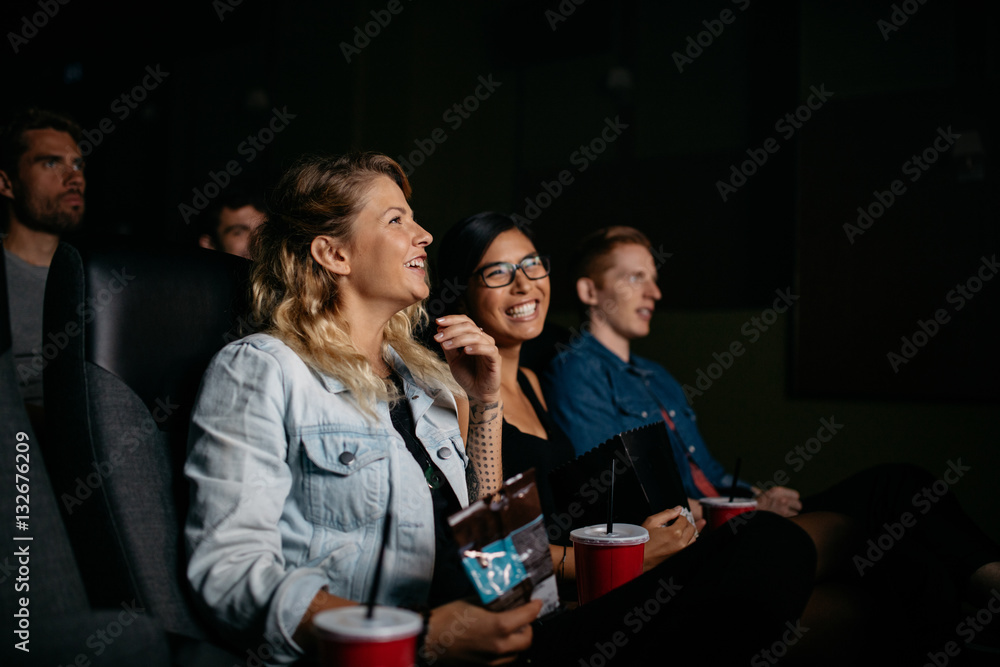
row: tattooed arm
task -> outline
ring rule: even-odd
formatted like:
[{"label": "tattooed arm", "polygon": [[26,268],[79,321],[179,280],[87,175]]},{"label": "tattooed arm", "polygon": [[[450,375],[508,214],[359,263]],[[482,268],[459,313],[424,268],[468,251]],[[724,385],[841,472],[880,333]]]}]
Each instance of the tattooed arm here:
[{"label": "tattooed arm", "polygon": [[469,420],[468,435],[466,439],[466,451],[469,461],[466,473],[468,492],[470,502],[490,496],[498,491],[503,481],[501,446],[501,439],[503,408],[502,401],[494,401],[486,404],[472,400],[469,405]]},{"label": "tattooed arm", "polygon": [[[493,338],[487,335],[464,314],[437,318],[438,332],[434,338],[442,347],[454,378],[468,395],[468,424],[460,417],[469,463],[467,470],[467,483],[470,502],[492,495],[499,489],[503,480],[501,450],[501,433],[503,406],[500,397],[500,379],[501,359]],[[465,414],[465,402],[459,400],[459,414]]]}]

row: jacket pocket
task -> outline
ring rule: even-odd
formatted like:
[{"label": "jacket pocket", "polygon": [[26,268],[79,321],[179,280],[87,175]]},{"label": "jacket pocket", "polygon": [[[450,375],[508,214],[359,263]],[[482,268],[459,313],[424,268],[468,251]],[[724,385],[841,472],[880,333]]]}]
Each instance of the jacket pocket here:
[{"label": "jacket pocket", "polygon": [[661,419],[660,412],[652,408],[648,401],[643,401],[631,396],[619,396],[616,400],[618,410],[621,414],[633,419],[642,424],[649,423]]},{"label": "jacket pocket", "polygon": [[388,503],[391,441],[386,437],[339,432],[304,434],[301,439],[305,454],[303,474],[307,497],[306,514],[314,523],[345,531],[354,530],[385,516]]}]

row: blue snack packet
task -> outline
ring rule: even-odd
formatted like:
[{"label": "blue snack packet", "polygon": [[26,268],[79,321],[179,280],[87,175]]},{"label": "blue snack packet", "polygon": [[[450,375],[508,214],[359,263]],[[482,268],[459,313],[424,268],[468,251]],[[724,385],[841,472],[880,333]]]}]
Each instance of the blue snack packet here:
[{"label": "blue snack packet", "polygon": [[557,610],[559,602],[555,575],[532,469],[506,481],[498,494],[498,499],[489,504],[480,500],[449,518],[464,569],[485,607],[495,612],[517,607],[532,599],[543,599],[542,615]]}]

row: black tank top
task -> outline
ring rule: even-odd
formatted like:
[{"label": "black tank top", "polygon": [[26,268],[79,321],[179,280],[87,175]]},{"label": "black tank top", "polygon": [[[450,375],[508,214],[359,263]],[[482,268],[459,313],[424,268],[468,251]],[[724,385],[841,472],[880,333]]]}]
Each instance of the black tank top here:
[{"label": "black tank top", "polygon": [[415,424],[401,379],[394,371],[391,377],[402,397],[390,406],[390,415],[394,427],[403,438],[408,449],[422,469],[432,496],[436,547],[433,572],[428,604],[431,608],[474,594],[474,589],[462,567],[457,545],[447,518],[462,509],[461,505],[454,491],[443,474],[438,468],[420,442],[415,433]]},{"label": "black tank top", "polygon": [[503,471],[505,479],[534,467],[536,471],[536,477],[542,509],[547,525],[551,525],[549,518],[556,510],[554,501],[548,479],[549,471],[575,458],[575,451],[570,441],[563,431],[558,427],[541,404],[526,376],[518,369],[518,383],[528,399],[548,436],[547,440],[522,432],[505,420],[502,425],[502,439]]}]

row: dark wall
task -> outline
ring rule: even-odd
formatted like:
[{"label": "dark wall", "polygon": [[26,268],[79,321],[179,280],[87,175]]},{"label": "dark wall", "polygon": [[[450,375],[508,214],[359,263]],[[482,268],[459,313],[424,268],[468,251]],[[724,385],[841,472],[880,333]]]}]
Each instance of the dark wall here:
[{"label": "dark wall", "polygon": [[[381,151],[409,163],[418,220],[438,236],[456,219],[485,208],[512,211],[531,219],[541,248],[554,255],[555,310],[572,310],[563,273],[573,241],[588,230],[611,223],[638,225],[663,251],[664,310],[682,314],[667,334],[659,326],[641,348],[693,382],[725,342],[750,340],[742,327],[721,331],[715,325],[740,325],[773,304],[777,290],[790,290],[800,298],[788,315],[778,319],[782,344],[755,361],[761,373],[728,373],[704,399],[705,428],[727,456],[746,441],[780,461],[789,444],[739,438],[741,409],[729,397],[755,397],[765,379],[770,409],[790,410],[802,429],[816,421],[793,396],[878,399],[852,405],[855,453],[829,469],[807,468],[813,487],[869,461],[907,459],[910,447],[889,445],[892,430],[936,415],[951,421],[964,402],[944,407],[926,400],[975,401],[974,417],[935,432],[915,456],[936,470],[938,441],[949,438],[949,454],[995,454],[995,439],[988,426],[997,395],[996,308],[1000,284],[985,283],[979,296],[896,374],[885,356],[940,306],[953,283],[967,279],[996,249],[995,125],[997,9],[984,0],[953,2],[653,2],[452,2],[286,3],[246,0],[150,5],[68,2],[14,52],[11,40],[40,9],[37,0],[12,0],[3,9],[4,110],[27,100],[72,112],[99,142],[88,156],[88,231],[119,231],[155,241],[193,242],[195,219],[182,210],[228,177],[228,188],[264,188],[302,152]],[[951,152],[910,188],[884,218],[850,244],[842,226],[901,174],[907,156],[930,145],[939,126],[977,137],[970,154]],[[148,68],[170,73],[130,109],[120,98],[142,83]],[[281,132],[267,136],[276,108],[285,118]],[[231,161],[240,174],[220,177]],[[114,132],[96,132],[106,117]],[[254,148],[247,137],[270,142]]]},{"label": "dark wall", "polygon": [[[670,304],[694,307],[763,303],[776,284],[788,282],[793,268],[793,150],[787,146],[747,188],[724,203],[714,184],[798,97],[798,8],[789,1],[740,11],[745,2],[677,7],[655,2],[596,2],[416,3],[400,0],[398,14],[387,13],[387,3],[307,3],[297,6],[248,0],[221,14],[222,1],[151,7],[102,2],[102,10],[70,2],[15,53],[3,54],[15,76],[11,88],[38,103],[67,109],[101,140],[89,156],[89,227],[178,240],[191,236],[191,208],[205,201],[193,189],[211,194],[230,160],[241,172],[228,187],[265,187],[294,156],[306,151],[379,150],[412,163],[415,205],[423,223],[436,233],[470,212],[489,208],[514,211],[533,218],[541,243],[559,256],[567,235],[613,221],[634,222],[671,247],[675,272],[700,278],[666,295]],[[133,109],[116,100],[142,82],[147,65],[170,74]],[[266,128],[275,107],[295,116],[263,151],[244,141]],[[15,1],[6,10],[5,26],[15,26],[39,9],[36,3]],[[710,28],[720,32],[707,47],[688,47],[686,40]],[[687,50],[696,57],[679,67],[672,53]],[[547,201],[562,171],[568,184]],[[110,135],[98,130],[105,117],[115,125]]]},{"label": "dark wall", "polygon": [[1000,269],[995,260],[1000,243],[998,192],[1000,177],[991,158],[997,139],[997,58],[990,50],[996,35],[996,10],[974,3],[928,3],[898,28],[859,33],[852,19],[863,16],[874,26],[881,17],[880,9],[859,4],[856,14],[812,4],[803,21],[803,82],[824,82],[837,95],[802,129],[798,169],[799,199],[797,220],[800,304],[797,323],[795,387],[810,395],[950,400],[998,401],[1000,354],[995,343],[1000,303],[1000,290],[992,279]]}]

